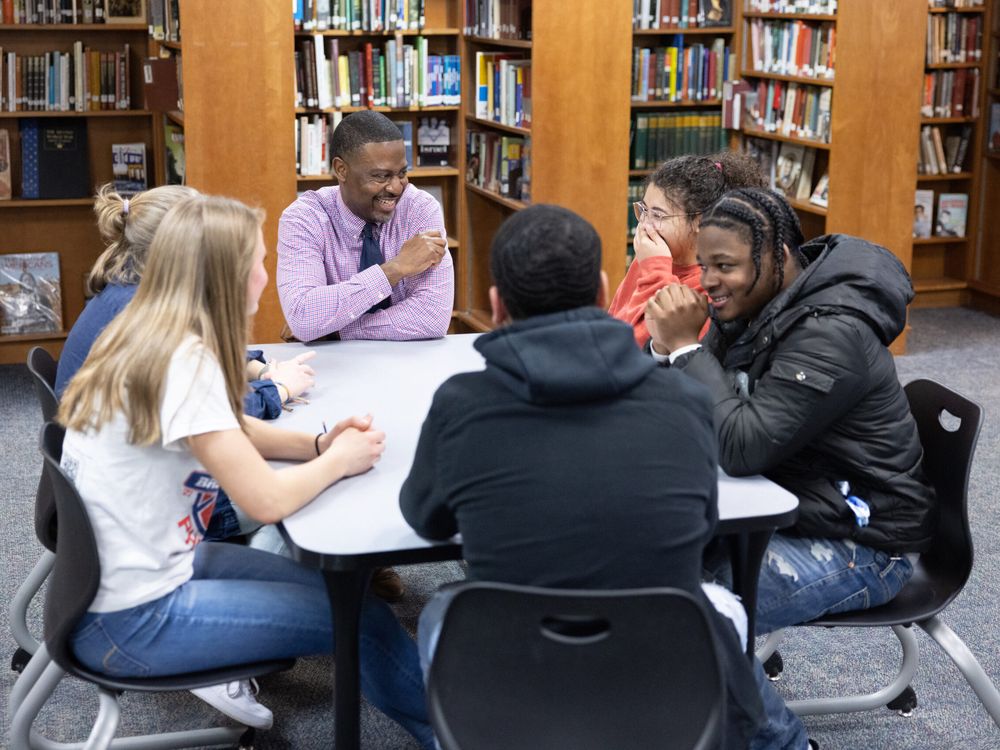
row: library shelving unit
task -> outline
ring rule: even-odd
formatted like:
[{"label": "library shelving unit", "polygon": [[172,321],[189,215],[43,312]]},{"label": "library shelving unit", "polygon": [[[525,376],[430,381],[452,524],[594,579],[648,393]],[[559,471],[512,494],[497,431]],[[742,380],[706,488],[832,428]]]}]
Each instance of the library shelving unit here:
[{"label": "library shelving unit", "polygon": [[[924,63],[926,74],[960,73],[964,78],[975,70],[980,77],[974,95],[976,106],[974,110],[929,112],[924,106],[921,119],[922,130],[929,132],[937,130],[941,140],[959,139],[962,131],[967,131],[968,148],[959,172],[947,171],[943,174],[917,174],[917,190],[933,191],[934,220],[930,237],[914,238],[911,272],[916,293],[914,307],[938,307],[965,304],[971,302],[970,285],[975,276],[977,220],[980,216],[981,194],[980,190],[984,133],[984,114],[982,92],[986,85],[989,11],[984,4],[969,7],[925,9],[927,28],[940,23],[949,24],[957,30],[963,22],[973,21],[981,24],[982,38],[962,58],[947,60],[930,59],[931,50],[926,50]],[[941,194],[962,194],[967,196],[966,231],[959,236],[938,232],[940,200]],[[973,52],[976,48],[982,51],[977,57]]]},{"label": "library shelving unit", "polygon": [[[622,53],[594,54],[597,50],[626,50],[633,23],[629,3],[608,3],[603,0],[578,0],[568,13],[565,4],[524,0],[515,6],[506,34],[484,34],[467,18],[463,19],[462,51],[464,139],[470,132],[522,138],[530,145],[530,203],[557,203],[577,212],[593,224],[603,241],[603,265],[613,290],[625,275],[622,244],[628,226],[621,199],[628,190],[629,91],[630,55]],[[459,330],[485,331],[491,329],[488,292],[490,284],[489,250],[493,235],[504,220],[528,202],[502,195],[487,182],[480,186],[466,174],[463,224],[466,232],[456,276],[457,300],[456,319]],[[530,123],[525,127],[503,124],[477,114],[477,51],[530,60]]]},{"label": "library shelving unit", "polygon": [[144,23],[78,24],[0,24],[0,48],[21,55],[39,55],[49,51],[72,52],[74,42],[80,41],[97,51],[116,51],[129,44],[131,109],[74,112],[0,112],[0,126],[9,134],[13,196],[11,200],[0,201],[0,223],[4,227],[0,253],[59,252],[63,331],[58,332],[0,336],[0,363],[24,363],[29,348],[40,344],[58,357],[67,332],[81,312],[85,303],[84,279],[103,247],[96,228],[91,197],[64,199],[24,199],[20,197],[22,172],[19,121],[23,118],[80,118],[86,121],[89,169],[92,187],[112,180],[112,143],[145,143],[148,164],[158,159],[152,143],[151,113],[141,109],[142,95],[141,59],[148,51],[147,27]]},{"label": "library shelving unit", "polygon": [[988,31],[983,40],[985,66],[983,72],[984,103],[980,115],[988,126],[982,128],[981,149],[979,162],[980,174],[977,183],[980,190],[976,225],[979,230],[976,256],[969,282],[970,302],[976,307],[1000,314],[1000,225],[995,219],[996,208],[1000,203],[1000,0],[990,0],[984,27]]},{"label": "library shelving unit", "polygon": [[[448,244],[456,270],[460,264],[464,230],[460,219],[464,196],[460,176],[464,174],[463,124],[458,104],[428,104],[418,100],[418,78],[413,75],[411,103],[406,106],[339,104],[322,108],[316,105],[295,107],[296,122],[325,119],[329,135],[342,116],[367,108],[382,112],[396,123],[409,123],[412,155],[408,177],[413,186],[431,190],[441,200],[448,237]],[[303,28],[295,32],[296,49],[300,52],[299,65],[301,72],[316,71],[302,52],[302,42],[329,45],[329,40],[335,39],[340,56],[364,49],[368,43],[377,51],[388,52],[387,43],[393,42],[400,48],[404,45],[417,46],[422,37],[428,56],[459,55],[459,45],[462,3],[457,0],[422,0],[423,22],[418,28],[369,30],[359,28],[354,30]],[[442,131],[434,120],[438,120],[448,128],[447,164],[420,165],[419,141],[422,123],[434,123],[434,130]],[[301,159],[296,178],[298,193],[336,184],[336,177],[325,167],[318,171],[308,169]],[[456,284],[456,310],[462,307],[461,290]]]},{"label": "library shelving unit", "polygon": [[186,183],[204,192],[234,197],[265,210],[264,237],[268,252],[265,262],[271,281],[264,293],[255,319],[252,339],[257,342],[277,341],[284,322],[274,283],[277,228],[282,211],[295,200],[294,135],[292,126],[294,105],[293,30],[288,0],[229,0],[221,12],[219,4],[192,0],[180,0],[180,17],[183,30],[183,119],[186,159]]},{"label": "library shelving unit", "polygon": [[[734,42],[738,10],[731,7],[729,19],[683,18],[656,14],[655,9],[660,8],[661,14],[674,7],[671,3],[641,3],[632,25],[631,124],[627,217],[628,225],[626,265],[631,261],[635,223],[631,203],[642,198],[642,185],[660,161],[687,153],[711,153],[725,146],[725,131],[721,128],[722,105],[722,82],[732,79],[736,66],[736,48]],[[695,82],[708,70],[700,87]],[[685,71],[690,85],[684,87]],[[699,5],[695,3],[688,6],[694,11]]]},{"label": "library shelving unit", "polygon": [[[804,201],[794,201],[807,238],[824,233],[844,233],[860,236],[889,248],[910,270],[912,257],[913,189],[916,179],[920,123],[919,106],[921,93],[927,0],[895,0],[886,3],[867,0],[839,0],[835,15],[759,12],[747,1],[743,8],[740,32],[744,48],[748,45],[749,25],[756,19],[787,20],[834,24],[836,40],[835,76],[822,85],[831,89],[829,144],[775,133],[746,132],[741,135],[799,144],[817,150],[814,182],[826,171],[828,175],[828,206],[824,209]],[[745,50],[740,73],[754,83],[761,77],[748,67]],[[905,332],[892,347],[898,354],[905,350]],[[814,84],[812,80],[799,80],[804,84]]]}]

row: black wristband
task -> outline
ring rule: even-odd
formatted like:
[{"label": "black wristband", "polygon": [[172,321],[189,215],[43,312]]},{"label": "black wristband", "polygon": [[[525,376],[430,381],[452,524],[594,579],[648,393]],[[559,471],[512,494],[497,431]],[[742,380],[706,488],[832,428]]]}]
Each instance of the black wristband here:
[{"label": "black wristband", "polygon": [[317,456],[321,455],[320,446],[319,448],[319,443],[320,437],[325,433],[317,433],[314,440],[314,444]]}]

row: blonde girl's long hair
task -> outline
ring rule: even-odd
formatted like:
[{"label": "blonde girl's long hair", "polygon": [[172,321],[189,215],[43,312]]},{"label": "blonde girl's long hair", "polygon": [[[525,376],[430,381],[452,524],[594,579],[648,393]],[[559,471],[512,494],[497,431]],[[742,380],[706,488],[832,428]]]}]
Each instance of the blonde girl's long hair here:
[{"label": "blonde girl's long hair", "polygon": [[98,229],[106,248],[97,259],[89,274],[86,283],[88,294],[97,294],[110,284],[137,285],[142,277],[148,251],[156,230],[167,211],[179,201],[199,194],[194,188],[177,185],[162,186],[138,193],[129,198],[126,211],[126,199],[115,191],[112,184],[108,183],[100,187],[95,198],[94,208]]},{"label": "blonde girl's long hair", "polygon": [[247,287],[264,213],[233,199],[199,195],[179,202],[165,214],[151,244],[144,273],[134,299],[97,339],[86,361],[70,383],[61,400],[59,422],[77,431],[101,428],[121,410],[129,426],[129,443],[148,446],[162,439],[159,415],[167,371],[173,354],[190,335],[198,336],[208,352],[215,356],[223,372],[230,407],[242,426],[242,397],[245,390],[244,364],[248,327]]}]

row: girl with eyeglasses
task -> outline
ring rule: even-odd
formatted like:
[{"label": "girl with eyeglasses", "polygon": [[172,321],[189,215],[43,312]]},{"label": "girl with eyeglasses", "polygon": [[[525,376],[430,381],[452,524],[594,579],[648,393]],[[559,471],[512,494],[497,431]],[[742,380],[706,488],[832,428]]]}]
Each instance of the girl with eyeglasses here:
[{"label": "girl with eyeglasses", "polygon": [[756,162],[747,155],[728,150],[707,156],[685,155],[665,161],[647,179],[643,200],[632,204],[639,223],[633,241],[635,257],[609,308],[611,316],[632,325],[638,346],[644,347],[650,339],[644,316],[646,304],[660,289],[672,283],[681,283],[703,294],[700,279],[701,272],[695,257],[695,242],[701,215],[728,190],[741,187],[766,187],[768,180]]}]

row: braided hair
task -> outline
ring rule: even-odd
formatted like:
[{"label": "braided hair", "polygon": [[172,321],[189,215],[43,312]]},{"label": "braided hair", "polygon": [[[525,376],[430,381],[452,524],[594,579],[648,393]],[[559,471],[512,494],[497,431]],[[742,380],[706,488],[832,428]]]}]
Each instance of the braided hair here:
[{"label": "braided hair", "polygon": [[686,155],[672,158],[662,163],[647,179],[644,189],[652,185],[661,190],[666,198],[691,220],[695,216],[702,213],[715,203],[727,190],[751,187],[767,187],[768,181],[758,163],[746,154],[732,151],[723,151],[707,156]]},{"label": "braided hair", "polygon": [[754,287],[761,274],[761,258],[765,250],[771,254],[775,270],[777,289],[784,283],[784,246],[788,247],[793,257],[802,265],[802,259],[799,249],[804,240],[797,215],[783,196],[772,190],[757,188],[743,188],[728,191],[702,217],[701,228],[712,226],[738,233],[751,246],[751,256],[757,275],[750,289]]}]

